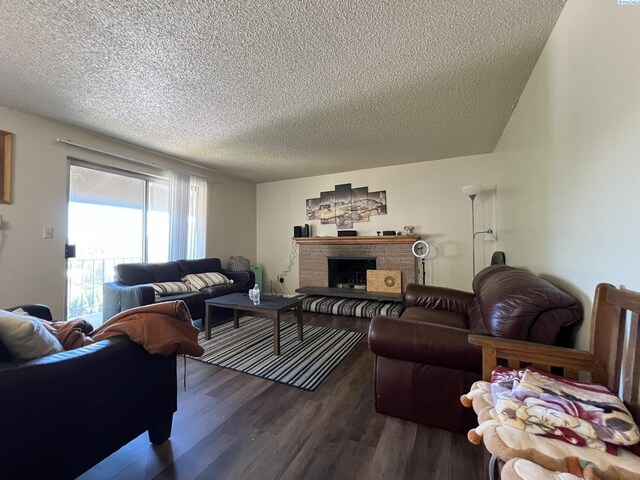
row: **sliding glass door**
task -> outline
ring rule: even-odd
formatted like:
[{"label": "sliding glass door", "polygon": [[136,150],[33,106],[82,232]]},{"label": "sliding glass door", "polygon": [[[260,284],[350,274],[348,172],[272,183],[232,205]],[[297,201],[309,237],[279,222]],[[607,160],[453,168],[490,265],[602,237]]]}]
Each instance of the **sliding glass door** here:
[{"label": "sliding glass door", "polygon": [[68,260],[67,269],[67,301],[66,305],[67,319],[82,317],[97,325],[102,324],[102,287],[104,282],[112,281],[115,264],[145,261],[166,261],[168,257],[169,219],[169,193],[167,181],[94,166],[74,161],[70,166],[68,213],[68,243],[76,246],[75,257]]}]

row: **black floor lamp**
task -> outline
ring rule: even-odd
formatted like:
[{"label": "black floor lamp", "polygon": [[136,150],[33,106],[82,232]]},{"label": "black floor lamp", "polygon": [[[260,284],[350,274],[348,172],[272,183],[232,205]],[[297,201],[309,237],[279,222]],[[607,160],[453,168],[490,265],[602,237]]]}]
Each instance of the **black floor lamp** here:
[{"label": "black floor lamp", "polygon": [[483,187],[480,185],[467,185],[462,187],[462,191],[471,198],[471,221],[472,243],[472,264],[473,278],[475,278],[476,271],[475,250],[475,220],[474,201],[477,195],[478,194],[483,191]]}]

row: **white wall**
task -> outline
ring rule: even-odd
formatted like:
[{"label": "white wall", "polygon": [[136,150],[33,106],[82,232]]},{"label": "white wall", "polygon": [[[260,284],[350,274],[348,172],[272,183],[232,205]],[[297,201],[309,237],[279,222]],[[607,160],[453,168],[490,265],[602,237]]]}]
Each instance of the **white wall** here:
[{"label": "white wall", "polygon": [[[192,168],[163,157],[113,141],[77,128],[0,107],[0,129],[14,133],[13,175],[12,204],[0,205],[4,226],[0,233],[0,307],[32,302],[45,303],[51,307],[56,318],[63,318],[65,287],[65,272],[64,245],[66,241],[68,172],[67,156],[138,171],[151,169],[56,143],[56,138],[60,137],[129,157],[212,177],[214,181],[209,183],[207,255],[218,256],[224,260],[233,254],[255,258],[255,185]],[[42,238],[42,226],[54,226],[55,238],[47,241]]]},{"label": "white wall", "polygon": [[208,223],[207,236],[207,255],[221,258],[224,268],[229,257],[233,255],[241,255],[255,262],[256,258],[256,185],[228,177],[222,177],[216,176],[214,181],[209,184]]},{"label": "white wall", "polygon": [[[371,218],[370,222],[355,223],[353,227],[361,235],[373,235],[382,230],[401,230],[405,224],[416,225],[416,231],[433,247],[427,263],[427,283],[467,290],[471,290],[471,206],[469,198],[461,192],[461,186],[469,184],[481,184],[489,189],[476,198],[476,229],[496,228],[495,205],[496,163],[490,154],[445,160],[378,168],[307,178],[259,184],[257,188],[258,238],[257,256],[265,271],[265,285],[269,286],[269,278],[277,286],[276,276],[288,268],[292,245],[293,225],[311,224],[312,236],[336,236],[336,225],[320,225],[319,221],[305,221],[306,199],[320,197],[320,192],[333,190],[336,184],[351,183],[352,188],[368,186],[369,191],[387,190],[388,214]],[[477,239],[477,269],[488,264],[495,244]],[[284,291],[292,294],[298,286],[298,262],[296,256],[291,269],[285,280]]]},{"label": "white wall", "polygon": [[[497,227],[498,243],[479,247],[478,268],[488,263],[488,255],[494,248],[506,251],[508,264],[524,267],[545,277],[578,297],[584,304],[587,316],[578,336],[578,346],[588,347],[591,301],[596,284],[604,281],[640,291],[639,209],[640,201],[640,127],[640,5],[619,6],[614,0],[569,0],[532,74],[518,104],[493,154],[377,169],[258,185],[258,257],[271,279],[287,267],[292,225],[304,224],[304,201],[340,183],[388,190],[389,214],[354,226],[362,234],[372,234],[378,229],[397,229],[412,222],[438,252],[429,262],[428,283],[469,290],[471,273],[468,200],[460,194],[460,186],[470,183],[498,186],[494,192],[479,196],[478,228]],[[335,235],[335,226],[319,226],[313,221],[315,235]],[[297,287],[297,262],[286,282],[288,292]]]},{"label": "white wall", "polygon": [[[526,267],[537,273],[548,276],[582,299],[589,313],[596,283],[607,282],[640,291],[640,251],[638,244],[640,229],[640,52],[640,5],[619,6],[615,0],[570,0],[562,13],[496,149],[495,155],[502,163],[499,185],[501,194],[498,210],[501,221],[500,245],[505,249],[509,263]],[[588,315],[579,337],[580,346],[588,346],[589,322]]]}]

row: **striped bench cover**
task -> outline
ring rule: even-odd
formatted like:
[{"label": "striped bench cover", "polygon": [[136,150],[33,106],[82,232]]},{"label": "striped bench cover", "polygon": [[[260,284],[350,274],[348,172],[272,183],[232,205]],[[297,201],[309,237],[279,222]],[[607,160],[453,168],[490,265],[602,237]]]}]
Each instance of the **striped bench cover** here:
[{"label": "striped bench cover", "polygon": [[405,308],[402,302],[382,301],[320,296],[308,296],[303,299],[302,309],[306,311],[317,313],[351,316],[366,318],[372,318],[377,315],[384,315],[392,317],[399,317]]}]

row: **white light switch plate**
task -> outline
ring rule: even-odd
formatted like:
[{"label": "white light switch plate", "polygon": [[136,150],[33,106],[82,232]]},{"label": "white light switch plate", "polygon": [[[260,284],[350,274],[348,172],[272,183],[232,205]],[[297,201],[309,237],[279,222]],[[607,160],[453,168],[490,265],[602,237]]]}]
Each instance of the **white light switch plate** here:
[{"label": "white light switch plate", "polygon": [[43,226],[43,238],[46,239],[53,239],[54,237],[54,228],[49,226],[45,226],[44,228]]}]

